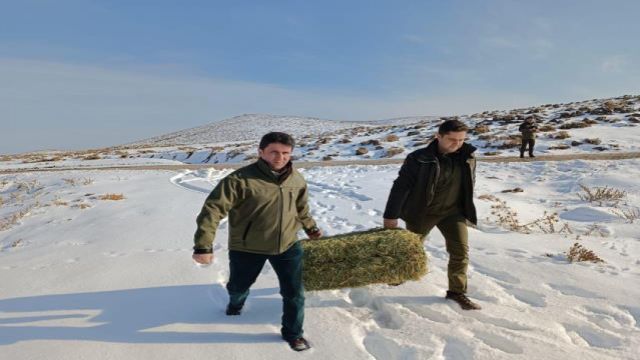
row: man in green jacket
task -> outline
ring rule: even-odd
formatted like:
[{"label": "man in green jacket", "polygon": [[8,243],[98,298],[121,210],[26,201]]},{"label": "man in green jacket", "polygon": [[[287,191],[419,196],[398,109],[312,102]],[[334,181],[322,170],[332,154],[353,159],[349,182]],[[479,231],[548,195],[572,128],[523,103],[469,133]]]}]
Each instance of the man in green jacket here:
[{"label": "man in green jacket", "polygon": [[535,123],[535,119],[531,116],[526,118],[524,122],[519,126],[519,130],[521,133],[521,137],[520,158],[524,158],[524,154],[528,146],[529,157],[535,157],[533,153],[534,149],[537,129],[537,125]]},{"label": "man in green jacket", "polygon": [[240,315],[251,286],[268,260],[277,274],[283,299],[282,336],[295,351],[302,351],[311,347],[303,336],[304,302],[304,290],[302,282],[302,248],[297,239],[297,233],[302,227],[311,240],[323,236],[309,213],[307,185],[303,177],[292,165],[290,158],[295,142],[290,135],[279,132],[271,132],[262,137],[259,147],[259,159],[254,163],[237,170],[220,181],[207,198],[197,220],[193,259],[199,264],[210,264],[213,260],[213,243],[219,222],[228,214],[229,232],[228,246],[229,254],[230,277],[226,287],[229,294],[229,303],[226,310],[226,315]]},{"label": "man in green jacket", "polygon": [[447,298],[455,301],[465,310],[480,309],[480,306],[470,300],[465,294],[467,290],[467,271],[469,260],[467,222],[477,224],[476,210],[473,201],[473,192],[476,162],[473,153],[477,148],[464,142],[468,129],[465,124],[457,120],[447,120],[440,125],[436,138],[427,147],[415,151],[408,155],[391,189],[383,217],[384,228],[397,228],[399,218],[404,220],[408,230],[426,236],[434,227],[438,227],[445,239],[447,252],[449,253]]}]

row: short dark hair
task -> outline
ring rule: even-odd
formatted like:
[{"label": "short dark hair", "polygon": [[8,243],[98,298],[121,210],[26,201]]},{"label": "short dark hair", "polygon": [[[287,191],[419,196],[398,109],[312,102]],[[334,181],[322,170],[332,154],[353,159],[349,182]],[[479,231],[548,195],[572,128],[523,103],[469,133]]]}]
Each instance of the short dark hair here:
[{"label": "short dark hair", "polygon": [[271,143],[278,143],[289,146],[293,149],[295,145],[295,141],[291,135],[281,132],[271,132],[264,135],[261,140],[259,146],[260,149],[263,150]]},{"label": "short dark hair", "polygon": [[438,128],[438,132],[440,135],[444,135],[450,132],[456,132],[467,131],[470,129],[464,123],[460,121],[455,119],[450,119],[452,120],[447,120],[442,123]]}]

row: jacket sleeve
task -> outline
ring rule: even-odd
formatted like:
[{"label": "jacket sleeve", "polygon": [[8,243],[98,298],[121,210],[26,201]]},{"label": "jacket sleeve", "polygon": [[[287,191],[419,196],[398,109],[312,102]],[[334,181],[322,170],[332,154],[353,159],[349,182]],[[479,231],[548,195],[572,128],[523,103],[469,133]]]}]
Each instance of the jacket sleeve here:
[{"label": "jacket sleeve", "polygon": [[386,219],[398,219],[400,216],[402,208],[410,192],[414,185],[418,175],[419,165],[417,161],[412,156],[408,156],[405,160],[399,172],[398,176],[394,182],[389,195],[383,217]]},{"label": "jacket sleeve", "polygon": [[207,198],[199,214],[196,219],[197,225],[197,229],[194,236],[194,253],[212,253],[213,243],[219,222],[225,217],[230,209],[235,205],[239,198],[239,194],[237,188],[237,180],[227,177],[220,181]]},{"label": "jacket sleeve", "polygon": [[306,185],[299,193],[296,199],[296,207],[299,219],[302,224],[304,229],[307,230],[316,227],[316,223],[310,215],[309,213],[308,198],[308,190]]}]

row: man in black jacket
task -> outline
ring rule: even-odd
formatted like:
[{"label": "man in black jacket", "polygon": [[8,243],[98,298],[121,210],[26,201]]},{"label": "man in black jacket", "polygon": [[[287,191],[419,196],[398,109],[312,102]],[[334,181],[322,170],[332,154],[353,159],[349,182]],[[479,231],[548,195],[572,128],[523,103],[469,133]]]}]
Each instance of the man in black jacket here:
[{"label": "man in black jacket", "polygon": [[473,201],[473,192],[476,162],[473,153],[477,148],[464,142],[468,129],[465,124],[457,120],[448,120],[440,125],[436,138],[426,147],[413,152],[408,155],[391,189],[384,214],[384,228],[397,228],[399,218],[404,220],[408,230],[426,236],[436,225],[445,238],[447,252],[449,253],[447,298],[455,301],[465,310],[480,309],[480,306],[470,300],[465,294],[467,290],[467,271],[469,260],[467,222],[477,224],[476,210]]}]

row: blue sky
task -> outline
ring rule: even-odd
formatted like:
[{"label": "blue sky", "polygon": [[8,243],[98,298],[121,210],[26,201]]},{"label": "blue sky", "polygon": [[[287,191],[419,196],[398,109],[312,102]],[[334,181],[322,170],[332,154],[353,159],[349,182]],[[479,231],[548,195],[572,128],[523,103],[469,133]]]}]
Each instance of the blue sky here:
[{"label": "blue sky", "polygon": [[245,113],[263,113],[309,116],[340,120],[369,120],[418,115],[449,115],[639,93],[640,75],[640,29],[636,26],[640,3],[636,1],[327,1],[56,1],[0,1],[0,154],[42,149],[74,149],[116,145],[177,130],[193,127]]}]

